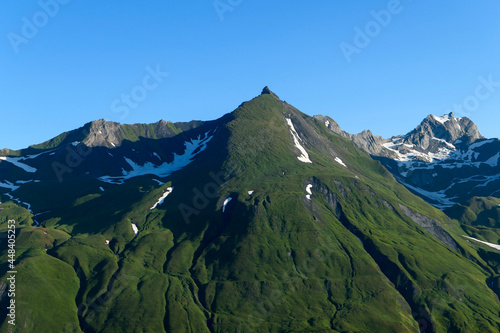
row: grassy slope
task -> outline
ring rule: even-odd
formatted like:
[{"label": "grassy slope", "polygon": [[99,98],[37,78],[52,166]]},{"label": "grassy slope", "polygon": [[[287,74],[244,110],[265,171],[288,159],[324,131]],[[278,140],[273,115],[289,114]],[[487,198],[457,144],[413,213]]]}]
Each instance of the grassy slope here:
[{"label": "grassy slope", "polygon": [[[475,197],[462,204],[458,204],[445,210],[446,214],[460,223],[463,230],[462,235],[468,235],[474,238],[495,244],[500,243],[500,232],[499,227],[500,215],[500,199],[492,197]],[[496,290],[500,290],[500,255],[498,251],[478,242],[467,240],[467,245],[477,250],[478,257],[484,261],[493,272],[488,280],[489,285]]]},{"label": "grassy slope", "polygon": [[[44,249],[49,249],[65,242],[70,236],[62,231],[46,228],[36,228],[29,226],[32,222],[28,212],[11,204],[5,204],[1,214],[10,218],[15,218],[18,226],[17,232],[16,251],[17,258],[16,267],[16,321],[17,332],[81,332],[79,328],[76,306],[74,300],[79,288],[79,284],[73,269],[70,265],[54,258],[46,253]],[[7,332],[9,326],[5,320],[1,325],[0,332]],[[2,264],[2,284],[5,280],[7,267]],[[6,224],[4,220],[0,225],[0,231],[4,234],[6,230]],[[5,263],[7,259],[6,251],[2,251],[1,262]],[[2,307],[7,299],[2,299]],[[6,315],[2,313],[2,321]],[[7,246],[3,241],[1,246]]]}]

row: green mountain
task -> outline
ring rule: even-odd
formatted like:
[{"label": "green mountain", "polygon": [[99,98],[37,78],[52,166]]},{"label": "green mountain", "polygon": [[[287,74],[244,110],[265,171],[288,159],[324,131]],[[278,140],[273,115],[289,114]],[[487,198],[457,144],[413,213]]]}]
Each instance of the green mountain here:
[{"label": "green mountain", "polygon": [[[495,261],[481,255],[484,247],[463,237],[465,227],[407,190],[378,162],[351,141],[329,130],[323,121],[303,113],[281,100],[266,87],[261,95],[214,122],[200,122],[158,137],[144,136],[145,131],[121,136],[121,141],[95,140],[92,146],[88,133],[82,139],[38,147],[39,151],[6,156],[0,163],[0,186],[3,191],[0,217],[4,246],[10,218],[16,220],[16,332],[496,332],[500,329],[499,276]],[[1,333],[9,330],[7,286],[8,254],[2,251],[1,264]],[[124,133],[119,125],[111,133]]]}]

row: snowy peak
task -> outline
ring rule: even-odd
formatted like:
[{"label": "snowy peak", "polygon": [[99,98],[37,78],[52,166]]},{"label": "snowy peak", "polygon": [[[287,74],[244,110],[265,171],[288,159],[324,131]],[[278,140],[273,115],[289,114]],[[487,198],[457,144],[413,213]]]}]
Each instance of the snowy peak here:
[{"label": "snowy peak", "polygon": [[412,144],[423,149],[428,149],[431,144],[433,138],[440,139],[452,144],[457,140],[470,144],[482,137],[477,127],[470,119],[465,117],[461,118],[455,118],[453,113],[452,113],[439,117],[432,115],[427,116],[417,128],[408,134],[407,143]]},{"label": "snowy peak", "polygon": [[430,162],[447,159],[450,155],[458,149],[466,149],[466,147],[479,139],[483,138],[475,124],[469,119],[465,117],[461,118],[455,118],[453,113],[439,117],[432,115],[427,116],[414,130],[403,136],[397,136],[385,141],[382,146],[394,154],[391,157],[397,160],[402,161],[418,160],[426,162]]},{"label": "snowy peak", "polygon": [[452,112],[441,116],[429,115],[413,130],[404,135],[400,135],[387,139],[375,136],[369,131],[364,131],[358,134],[351,134],[344,131],[339,126],[332,118],[325,116],[315,116],[316,120],[323,124],[327,130],[345,137],[378,160],[404,185],[413,192],[438,208],[443,209],[474,196],[500,196],[500,140],[496,139],[486,140],[480,133],[473,121],[466,117],[456,118]]},{"label": "snowy peak", "polygon": [[[451,206],[468,198],[472,195],[481,196],[490,196],[499,195],[498,187],[500,183],[500,141],[496,139],[487,140],[483,138],[474,122],[467,118],[455,118],[453,113],[438,117],[430,114],[417,128],[406,135],[394,137],[386,141],[383,146],[386,150],[393,154],[387,159],[380,160],[396,178],[412,191],[437,207],[442,209]],[[378,154],[379,157],[387,157],[387,155]]]},{"label": "snowy peak", "polygon": [[427,117],[431,117],[436,121],[442,124],[444,124],[449,121],[455,119],[454,117],[454,113],[452,111],[451,113],[444,115],[440,117],[438,117],[434,115],[430,115]]}]

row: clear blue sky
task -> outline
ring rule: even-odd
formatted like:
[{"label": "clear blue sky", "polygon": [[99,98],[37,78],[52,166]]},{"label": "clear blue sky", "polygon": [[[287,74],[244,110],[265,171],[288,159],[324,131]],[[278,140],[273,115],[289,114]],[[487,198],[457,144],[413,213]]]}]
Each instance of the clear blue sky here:
[{"label": "clear blue sky", "polygon": [[[181,1],[123,1],[115,0],[96,2],[65,0],[53,17],[42,13],[41,3],[50,3],[56,0],[2,0],[0,4],[0,148],[18,149],[47,140],[62,132],[76,128],[92,120],[103,118],[124,123],[150,123],[161,119],[179,121],[215,119],[234,109],[242,102],[256,96],[266,84],[283,99],[310,115],[323,114],[331,116],[348,132],[355,133],[368,129],[385,137],[405,133],[413,128],[428,114],[442,115],[457,104],[470,103],[464,113],[474,120],[485,137],[500,137],[500,85],[478,89],[481,99],[475,98],[480,76],[500,83],[500,4],[497,0],[465,1],[401,0],[398,7],[390,1],[301,1],[219,0],[221,14],[215,9],[213,0]],[[370,42],[357,40],[359,46],[348,63],[340,46],[343,42],[355,46],[356,27],[363,31],[370,29]],[[389,8],[393,10],[389,23],[377,26],[371,13]],[[158,84],[148,76],[148,68],[170,73]],[[133,91],[140,102],[126,105],[120,97]],[[30,24],[38,24],[37,31],[29,30]],[[144,89],[144,77],[149,90]]]}]

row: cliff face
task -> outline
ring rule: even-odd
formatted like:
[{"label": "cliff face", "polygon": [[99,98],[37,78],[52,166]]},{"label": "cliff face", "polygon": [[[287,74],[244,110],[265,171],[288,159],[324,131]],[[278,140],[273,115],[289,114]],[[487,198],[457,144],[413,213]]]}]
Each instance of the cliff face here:
[{"label": "cliff face", "polygon": [[160,139],[172,137],[184,131],[196,128],[204,122],[200,121],[193,121],[185,123],[174,123],[161,120],[152,124],[133,124],[129,125],[105,121],[104,118],[87,124],[88,128],[88,134],[83,143],[90,147],[96,147],[98,146],[112,148],[121,145],[123,140],[136,141],[140,138],[155,139]]},{"label": "cliff face", "polygon": [[479,139],[483,138],[474,122],[465,117],[461,118],[455,118],[453,113],[439,117],[430,115],[424,119],[422,123],[417,126],[416,129],[407,134],[406,142],[404,143],[412,144],[424,150],[428,149],[432,151],[434,147],[431,146],[435,138],[446,141],[451,144],[460,139],[464,144],[470,144]]},{"label": "cliff face", "polygon": [[327,128],[333,132],[340,135],[345,138],[350,140],[357,144],[358,147],[372,155],[381,156],[391,156],[392,154],[384,149],[382,145],[386,140],[379,136],[375,136],[370,130],[366,130],[358,134],[351,134],[343,131],[337,122],[331,118],[327,116],[317,115],[313,117],[324,123]]}]

